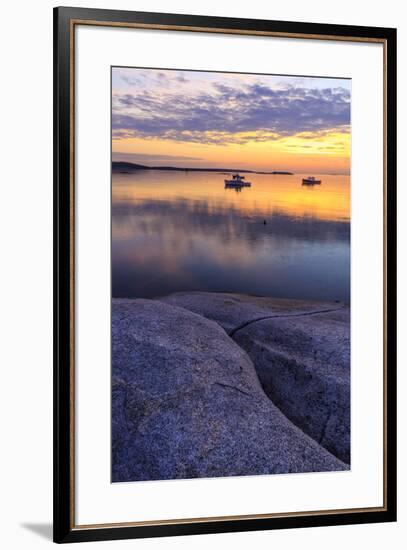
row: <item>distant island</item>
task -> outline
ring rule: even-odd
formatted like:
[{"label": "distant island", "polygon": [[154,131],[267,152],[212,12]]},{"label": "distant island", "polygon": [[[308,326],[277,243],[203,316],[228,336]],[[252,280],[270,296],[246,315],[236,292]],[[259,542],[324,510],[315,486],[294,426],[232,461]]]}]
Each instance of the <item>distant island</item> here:
[{"label": "distant island", "polygon": [[150,166],[121,161],[112,161],[112,172],[127,173],[136,170],[159,170],[163,171],[202,172],[216,172],[221,173],[230,172],[253,173],[257,174],[280,175],[295,175],[291,172],[285,171],[272,171],[268,172],[264,171],[258,171],[245,169],[227,168],[192,168],[184,167],[162,166]]}]

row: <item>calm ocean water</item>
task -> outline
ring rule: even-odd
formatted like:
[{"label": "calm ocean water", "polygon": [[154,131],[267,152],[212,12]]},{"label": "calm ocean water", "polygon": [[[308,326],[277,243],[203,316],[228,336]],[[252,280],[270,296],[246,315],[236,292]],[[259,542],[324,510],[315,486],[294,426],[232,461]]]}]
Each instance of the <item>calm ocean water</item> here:
[{"label": "calm ocean water", "polygon": [[322,185],[310,187],[301,185],[303,175],[298,174],[294,176],[246,174],[246,179],[252,182],[252,188],[243,188],[241,192],[224,188],[225,173],[153,171],[142,170],[127,174],[113,174],[112,203],[112,297],[154,297],[177,291],[226,291],[278,297],[349,301],[350,291],[350,185],[348,176],[331,176],[321,175]]}]

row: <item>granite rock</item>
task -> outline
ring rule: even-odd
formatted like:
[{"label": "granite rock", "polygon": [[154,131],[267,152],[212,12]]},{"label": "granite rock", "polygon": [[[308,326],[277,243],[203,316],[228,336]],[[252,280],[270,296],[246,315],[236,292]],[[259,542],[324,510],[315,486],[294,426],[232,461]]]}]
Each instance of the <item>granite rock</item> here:
[{"label": "granite rock", "polygon": [[278,473],[347,470],[348,466],[334,456],[296,426],[280,411],[264,393],[252,362],[246,352],[237,345],[217,323],[182,308],[151,300],[128,300],[114,299],[112,306],[112,447],[112,481],[122,481],[274,474]]},{"label": "granite rock", "polygon": [[349,329],[349,308],[343,310],[297,317],[268,319],[253,323],[235,333],[234,340],[247,351],[254,364],[264,391],[288,418],[332,453],[346,463],[350,463],[350,352]]},{"label": "granite rock", "polygon": [[159,299],[168,303],[180,306],[218,322],[251,358],[265,393],[292,422],[344,462],[350,464],[350,311],[347,305],[339,303],[305,301],[220,293],[191,292],[187,293],[177,293]]},{"label": "granite rock", "polygon": [[287,316],[296,315],[324,310],[338,309],[341,305],[337,303],[274,298],[239,294],[215,292],[198,292],[179,292],[157,298],[160,301],[181,307],[215,321],[223,327],[228,334],[232,334],[247,323],[272,316]]}]

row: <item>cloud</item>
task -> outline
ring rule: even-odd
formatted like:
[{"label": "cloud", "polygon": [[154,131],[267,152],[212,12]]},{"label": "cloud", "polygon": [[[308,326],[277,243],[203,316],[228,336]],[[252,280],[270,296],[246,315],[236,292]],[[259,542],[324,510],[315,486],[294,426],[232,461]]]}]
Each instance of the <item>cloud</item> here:
[{"label": "cloud", "polygon": [[332,132],[348,132],[350,122],[350,92],[342,87],[318,88],[309,88],[293,85],[275,88],[256,82],[235,86],[214,81],[203,93],[198,87],[189,86],[183,82],[182,91],[175,81],[166,79],[159,73],[157,78],[166,80],[167,84],[165,88],[151,90],[145,89],[128,93],[119,93],[114,96],[112,121],[113,135],[116,139],[132,137],[221,144],[236,143],[246,143],[250,141],[263,141],[301,134],[305,139]]}]

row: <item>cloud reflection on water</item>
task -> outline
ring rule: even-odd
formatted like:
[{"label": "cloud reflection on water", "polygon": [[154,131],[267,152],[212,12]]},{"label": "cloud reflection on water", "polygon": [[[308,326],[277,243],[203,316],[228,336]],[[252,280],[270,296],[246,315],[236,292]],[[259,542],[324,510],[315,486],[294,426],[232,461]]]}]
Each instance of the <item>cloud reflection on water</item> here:
[{"label": "cloud reflection on water", "polygon": [[270,211],[261,207],[240,208],[241,204],[214,200],[209,191],[206,199],[200,195],[188,198],[184,191],[163,198],[153,189],[137,193],[137,185],[133,195],[122,193],[119,186],[114,193],[112,208],[112,284],[114,297],[152,297],[178,291],[198,290],[240,292],[276,296],[349,301],[350,237],[350,225],[347,219],[327,219],[309,214],[298,216],[288,214],[283,204],[275,204]]}]

